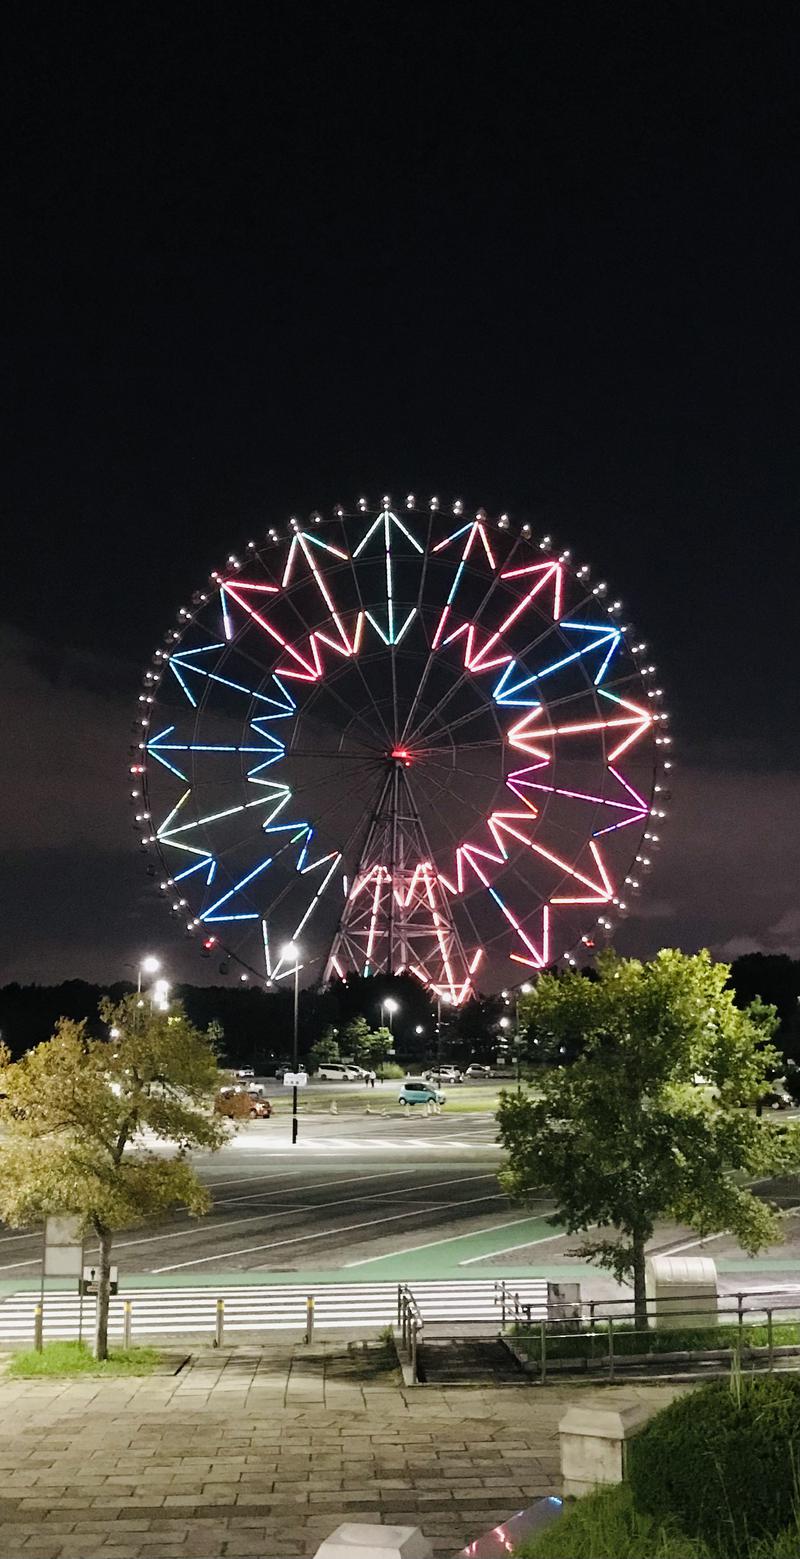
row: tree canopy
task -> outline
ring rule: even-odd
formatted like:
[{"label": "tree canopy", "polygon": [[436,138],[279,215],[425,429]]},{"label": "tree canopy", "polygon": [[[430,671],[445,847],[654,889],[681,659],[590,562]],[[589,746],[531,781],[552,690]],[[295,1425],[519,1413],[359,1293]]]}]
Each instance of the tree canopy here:
[{"label": "tree canopy", "polygon": [[730,1229],[744,1249],[752,1253],[782,1237],[775,1212],[733,1176],[763,1174],[795,1166],[800,1160],[800,1129],[757,1118],[752,1107],[764,1091],[777,1057],[770,1040],[776,1025],[775,1010],[758,1001],[740,1010],[728,985],[729,968],[702,953],[692,957],[667,949],[649,963],[622,959],[610,952],[598,958],[597,978],[542,976],[520,1008],[529,1032],[551,1056],[578,1052],[573,1062],[546,1072],[533,1093],[505,1094],[499,1108],[500,1137],[509,1155],[502,1181],[512,1195],[524,1199],[548,1185],[557,1203],[552,1222],[587,1236],[579,1252],[614,1271],[619,1279],[633,1276],[637,1317],[645,1325],[645,1247],[658,1219],[667,1218],[689,1225],[703,1235]]},{"label": "tree canopy", "polygon": [[[101,1017],[109,1038],[89,1038],[84,1020],[61,1019],[53,1036],[13,1063],[6,1052],[0,1056],[0,1115],[6,1135],[0,1150],[0,1216],[13,1227],[25,1226],[57,1212],[78,1214],[85,1232],[95,1233],[100,1245],[100,1302],[98,1306],[98,1357],[107,1356],[108,1275],[113,1232],[156,1219],[178,1204],[197,1216],[209,1209],[209,1196],[186,1158],[189,1148],[218,1149],[228,1130],[209,1108],[219,1080],[213,1042],[193,1028],[179,1007],[164,1014],[133,995],[116,1004],[101,1002]],[[144,1130],[174,1147],[173,1155],[155,1154],[141,1140]]]}]

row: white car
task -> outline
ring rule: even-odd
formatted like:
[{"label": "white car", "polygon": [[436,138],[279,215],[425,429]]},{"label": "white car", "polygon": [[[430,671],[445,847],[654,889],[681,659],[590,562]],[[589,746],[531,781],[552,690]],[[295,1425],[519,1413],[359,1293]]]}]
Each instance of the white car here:
[{"label": "white car", "polygon": [[427,1081],[439,1083],[447,1083],[452,1085],[459,1084],[462,1080],[462,1075],[459,1069],[451,1064],[445,1064],[441,1068],[435,1067],[430,1069],[423,1075]]},{"label": "white car", "polygon": [[466,1069],[465,1076],[470,1079],[479,1079],[483,1080],[490,1079],[492,1074],[490,1066],[476,1063],[472,1063]]},{"label": "white car", "polygon": [[362,1080],[361,1069],[347,1064],[339,1063],[323,1063],[318,1067],[316,1075],[319,1080],[346,1082],[356,1082]]}]

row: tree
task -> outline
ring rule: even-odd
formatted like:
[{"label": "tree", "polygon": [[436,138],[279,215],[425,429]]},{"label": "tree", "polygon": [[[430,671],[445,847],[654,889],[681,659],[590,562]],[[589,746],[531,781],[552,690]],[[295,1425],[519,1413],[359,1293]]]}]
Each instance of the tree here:
[{"label": "tree", "polygon": [[342,1051],[344,1055],[351,1058],[358,1064],[363,1064],[369,1057],[371,1033],[369,1025],[366,1019],[362,1017],[357,1017],[346,1027],[342,1035]]},{"label": "tree", "polygon": [[316,1071],[320,1065],[331,1062],[337,1062],[340,1057],[340,1049],[336,1030],[330,1026],[325,1032],[312,1046],[308,1058],[308,1064],[311,1072]]},{"label": "tree", "polygon": [[[212,1044],[187,1021],[181,1007],[164,1014],[130,995],[115,1006],[106,998],[99,1009],[110,1038],[91,1039],[82,1020],[60,1019],[54,1035],[12,1064],[7,1052],[0,1060],[4,1097],[0,1102],[0,1115],[7,1137],[0,1150],[0,1216],[13,1227],[24,1226],[55,1213],[76,1213],[100,1245],[95,1356],[107,1358],[111,1255],[113,1232],[157,1219],[177,1204],[197,1216],[209,1210],[210,1197],[185,1157],[191,1148],[218,1149],[228,1130],[210,1111],[219,1078]],[[147,1151],[137,1138],[142,1129],[175,1146],[172,1157]]]},{"label": "tree", "polygon": [[379,1071],[393,1049],[393,1037],[390,1030],[386,1027],[382,1027],[370,1032],[366,1045],[367,1062],[372,1069]]},{"label": "tree", "polygon": [[[756,1118],[750,1107],[762,1092],[775,1055],[770,1040],[775,1024],[774,1010],[759,1003],[740,1011],[726,983],[730,970],[704,953],[691,957],[666,949],[648,964],[606,953],[598,959],[598,980],[589,981],[576,974],[541,977],[524,1007],[524,1021],[552,1055],[580,1035],[580,1053],[572,1064],[551,1070],[537,1085],[537,1094],[503,1094],[499,1110],[500,1136],[510,1159],[501,1181],[511,1194],[523,1199],[547,1184],[557,1203],[551,1222],[565,1225],[569,1233],[613,1228],[616,1238],[585,1240],[578,1253],[612,1270],[619,1280],[632,1277],[637,1325],[646,1326],[645,1251],[657,1220],[666,1217],[688,1224],[702,1235],[729,1229],[750,1254],[782,1237],[775,1212],[732,1178],[735,1172],[763,1174],[793,1166],[800,1160],[800,1129]],[[696,1077],[704,1077],[710,1086],[697,1086]]]}]

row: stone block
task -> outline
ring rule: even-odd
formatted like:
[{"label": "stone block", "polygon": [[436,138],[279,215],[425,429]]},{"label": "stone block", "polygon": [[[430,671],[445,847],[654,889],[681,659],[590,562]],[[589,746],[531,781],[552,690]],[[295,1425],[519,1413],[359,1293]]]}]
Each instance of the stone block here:
[{"label": "stone block", "polygon": [[315,1559],[432,1559],[433,1549],[418,1527],[367,1524],[344,1522],[317,1549]]},{"label": "stone block", "polygon": [[625,1470],[625,1444],[650,1418],[652,1411],[649,1406],[639,1403],[614,1408],[571,1407],[559,1422],[559,1432],[563,1493],[565,1497],[579,1497],[601,1484],[614,1484],[622,1481]]}]

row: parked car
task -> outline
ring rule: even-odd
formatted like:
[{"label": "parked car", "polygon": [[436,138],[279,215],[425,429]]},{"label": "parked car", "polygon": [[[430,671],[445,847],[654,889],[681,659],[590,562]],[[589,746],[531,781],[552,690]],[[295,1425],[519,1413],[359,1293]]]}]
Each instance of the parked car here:
[{"label": "parked car", "polygon": [[472,1063],[466,1068],[465,1077],[476,1080],[483,1080],[490,1079],[492,1075],[491,1066],[477,1063]]},{"label": "parked car", "polygon": [[461,1071],[452,1064],[445,1064],[441,1068],[435,1067],[431,1068],[423,1074],[426,1081],[439,1083],[459,1084],[463,1081]]},{"label": "parked car", "polygon": [[235,1074],[238,1079],[247,1079],[256,1077],[253,1067],[242,1067],[237,1069]]},{"label": "parked car", "polygon": [[362,1070],[354,1065],[330,1062],[321,1064],[318,1068],[316,1075],[319,1080],[346,1082],[356,1082],[362,1080]]},{"label": "parked car", "polygon": [[397,1100],[401,1106],[412,1106],[419,1103],[424,1104],[433,1102],[441,1106],[446,1102],[444,1093],[424,1078],[420,1077],[411,1077],[404,1080]]},{"label": "parked car", "polygon": [[781,1091],[776,1090],[768,1092],[761,1100],[762,1106],[774,1110],[783,1110],[791,1108],[794,1102],[789,1096]]},{"label": "parked car", "polygon": [[269,1101],[261,1096],[260,1092],[239,1086],[229,1086],[219,1090],[214,1103],[215,1112],[229,1118],[238,1119],[268,1119],[272,1113],[272,1107]]}]

